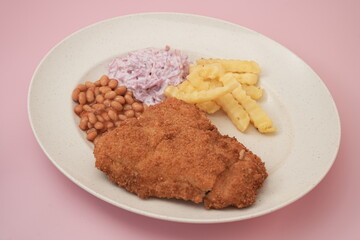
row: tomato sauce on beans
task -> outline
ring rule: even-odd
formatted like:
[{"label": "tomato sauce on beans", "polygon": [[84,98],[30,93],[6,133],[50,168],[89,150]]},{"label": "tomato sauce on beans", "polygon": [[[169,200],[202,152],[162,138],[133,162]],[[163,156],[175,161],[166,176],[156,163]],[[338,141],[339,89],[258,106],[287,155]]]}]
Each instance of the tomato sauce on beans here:
[{"label": "tomato sauce on beans", "polygon": [[118,81],[114,79],[110,79],[104,74],[100,79],[94,82],[87,81],[85,84],[80,84],[72,91],[72,99],[76,104],[74,108],[74,111],[80,118],[79,128],[87,133],[87,140],[94,142],[103,133],[119,126],[121,122],[129,118],[138,118],[147,106],[134,98],[132,92],[127,90],[126,86],[118,86]]}]

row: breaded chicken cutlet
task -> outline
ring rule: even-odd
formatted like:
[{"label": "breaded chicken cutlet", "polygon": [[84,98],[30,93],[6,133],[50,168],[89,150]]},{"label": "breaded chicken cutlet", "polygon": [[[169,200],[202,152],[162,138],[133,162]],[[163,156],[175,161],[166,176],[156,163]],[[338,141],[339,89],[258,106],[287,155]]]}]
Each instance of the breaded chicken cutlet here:
[{"label": "breaded chicken cutlet", "polygon": [[205,207],[217,209],[233,206],[240,208],[251,206],[255,201],[257,192],[267,176],[263,161],[235,139],[221,135],[217,129],[197,107],[174,98],[168,98],[164,102],[150,107],[143,113],[139,119],[128,119],[115,129],[103,135],[95,144],[94,154],[96,159],[96,167],[105,173],[111,181],[142,198],[156,197],[161,198],[172,198],[188,200],[198,203],[204,203]]}]

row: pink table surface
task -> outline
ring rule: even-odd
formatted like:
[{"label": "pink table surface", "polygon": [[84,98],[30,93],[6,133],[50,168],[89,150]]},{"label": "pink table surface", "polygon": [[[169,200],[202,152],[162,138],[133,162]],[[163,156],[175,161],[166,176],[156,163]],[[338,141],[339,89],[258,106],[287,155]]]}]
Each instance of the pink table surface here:
[{"label": "pink table surface", "polygon": [[[1,114],[0,131],[0,239],[192,239],[360,239],[360,187],[359,161],[360,123],[359,65],[360,47],[360,1],[355,0],[251,1],[188,1],[167,1],[163,0],[137,1],[38,1],[1,0],[0,5],[0,79],[2,86],[0,97]],[[122,15],[143,12],[158,12],[162,11],[191,13],[224,19],[252,29],[266,35],[290,49],[307,62],[321,77],[329,89],[337,105],[342,123],[342,135],[340,149],[333,167],[321,183],[305,197],[278,211],[252,219],[230,223],[214,224],[188,224],[162,221],[131,213],[106,203],[83,190],[61,174],[47,158],[34,138],[27,115],[27,99],[28,89],[33,72],[43,57],[54,45],[73,32],[98,21]]]}]

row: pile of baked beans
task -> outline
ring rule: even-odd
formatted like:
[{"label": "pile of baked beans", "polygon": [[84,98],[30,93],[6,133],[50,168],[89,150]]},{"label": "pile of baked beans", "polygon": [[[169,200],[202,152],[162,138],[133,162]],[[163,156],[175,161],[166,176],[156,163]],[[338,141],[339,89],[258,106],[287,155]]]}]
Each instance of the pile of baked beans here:
[{"label": "pile of baked beans", "polygon": [[118,81],[115,79],[110,79],[104,74],[100,79],[94,82],[87,81],[85,84],[79,84],[73,91],[72,96],[72,100],[78,104],[74,107],[74,111],[80,118],[79,128],[87,133],[87,140],[94,142],[99,135],[116,127],[123,121],[129,118],[138,118],[147,106],[134,98],[132,92],[127,90],[126,86],[118,86]]}]

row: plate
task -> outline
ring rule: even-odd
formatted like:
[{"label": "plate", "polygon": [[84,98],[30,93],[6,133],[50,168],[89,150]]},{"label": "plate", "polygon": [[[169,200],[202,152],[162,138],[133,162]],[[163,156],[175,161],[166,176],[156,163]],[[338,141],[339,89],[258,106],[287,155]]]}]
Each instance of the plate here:
[{"label": "plate", "polygon": [[[136,213],[159,219],[182,222],[201,223],[229,222],[251,218],[269,213],[293,202],[306,194],[322,180],[331,167],[336,157],[340,140],[340,122],[336,106],[328,90],[320,78],[311,68],[292,52],[270,39],[254,31],[222,20],[201,16],[176,13],[147,13],[124,16],[100,22],[85,28],[69,36],[53,48],[44,58],[34,73],[28,96],[28,111],[32,128],[38,142],[48,157],[63,174],[88,192],[111,204]],[[271,116],[278,131],[274,134],[264,136],[251,127],[244,135],[238,131],[222,112],[209,117],[223,134],[234,136],[263,159],[269,172],[269,176],[259,194],[256,202],[253,206],[243,209],[228,208],[221,210],[205,210],[203,206],[179,200],[148,199],[143,200],[109,182],[104,174],[95,168],[92,145],[87,142],[83,133],[78,128],[78,120],[72,109],[71,93],[77,84],[87,81],[95,81],[103,74],[107,74],[107,65],[112,58],[134,50],[150,47],[162,48],[169,44],[173,49],[179,49],[191,59],[205,57],[250,60],[258,62],[262,70],[260,84],[265,90],[265,96],[259,103]]]}]

